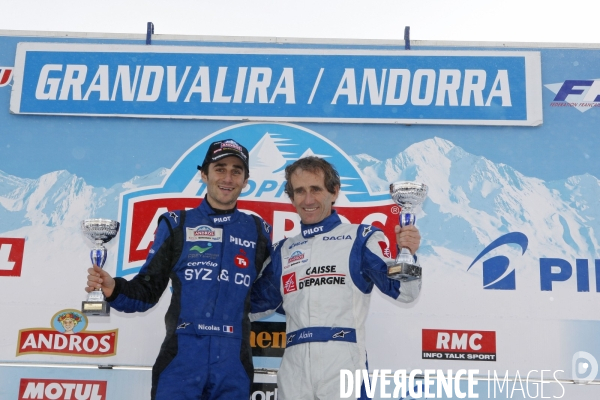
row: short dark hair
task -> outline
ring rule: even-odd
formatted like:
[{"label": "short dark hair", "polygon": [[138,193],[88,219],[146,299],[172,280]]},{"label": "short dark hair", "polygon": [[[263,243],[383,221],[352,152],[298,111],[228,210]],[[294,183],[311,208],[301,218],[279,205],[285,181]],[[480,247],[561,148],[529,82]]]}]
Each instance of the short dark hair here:
[{"label": "short dark hair", "polygon": [[294,196],[294,190],[291,183],[291,176],[295,171],[299,169],[313,173],[318,171],[322,171],[324,175],[324,184],[327,191],[332,194],[335,194],[336,190],[341,187],[341,183],[339,175],[337,171],[333,165],[324,159],[316,156],[310,156],[299,159],[285,168],[285,180],[286,178],[285,192],[292,200]]}]

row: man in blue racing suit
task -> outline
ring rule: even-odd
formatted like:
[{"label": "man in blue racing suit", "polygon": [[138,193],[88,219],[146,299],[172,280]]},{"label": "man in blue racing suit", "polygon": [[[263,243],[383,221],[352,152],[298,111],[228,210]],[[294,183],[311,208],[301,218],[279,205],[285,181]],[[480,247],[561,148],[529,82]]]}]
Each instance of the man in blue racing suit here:
[{"label": "man in blue racing suit", "polygon": [[152,371],[151,399],[217,399],[228,400],[249,398],[253,372],[250,342],[250,322],[248,316],[250,308],[250,290],[271,248],[270,226],[261,219],[241,212],[236,208],[237,200],[249,177],[249,155],[247,149],[229,139],[211,144],[200,169],[203,182],[207,185],[207,194],[200,206],[192,210],[168,212],[160,216],[154,242],[145,263],[134,279],[113,278],[105,271],[95,266],[89,270],[87,292],[101,287],[112,308],[125,312],[143,312],[155,305],[171,280],[173,289],[171,302],[165,317],[166,335]]},{"label": "man in blue racing suit", "polygon": [[[365,326],[372,289],[375,285],[381,292],[400,302],[411,302],[419,295],[422,279],[402,282],[387,277],[387,259],[380,244],[387,242],[383,232],[373,226],[343,223],[332,206],[340,194],[340,178],[333,166],[323,159],[311,156],[297,160],[286,168],[286,191],[301,218],[301,234],[276,243],[272,254],[253,289],[252,300],[252,319],[260,319],[282,305],[286,315],[286,348],[277,377],[279,400],[332,400],[340,398],[340,369],[353,371],[367,368],[367,357],[365,345]],[[420,243],[420,234],[414,226],[395,226],[396,242],[399,247],[407,247],[413,255]],[[355,398],[367,399],[364,382],[360,393]]]}]

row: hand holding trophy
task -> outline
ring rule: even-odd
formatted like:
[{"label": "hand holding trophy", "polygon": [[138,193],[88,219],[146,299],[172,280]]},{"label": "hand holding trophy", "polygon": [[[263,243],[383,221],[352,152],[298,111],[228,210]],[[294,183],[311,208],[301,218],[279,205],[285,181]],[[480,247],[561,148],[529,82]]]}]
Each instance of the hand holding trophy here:
[{"label": "hand holding trophy", "polygon": [[[401,181],[390,184],[390,193],[394,202],[401,207],[401,213],[399,217],[399,225],[403,227],[414,224],[416,220],[415,215],[411,213],[412,209],[421,205],[426,199],[428,188],[425,184],[407,181]],[[421,267],[415,263],[413,256],[407,248],[402,248],[395,259],[388,264],[388,270],[387,274],[390,279],[404,281],[408,281],[421,278]]]},{"label": "hand holding trophy", "polygon": [[[90,255],[92,265],[96,265],[101,268],[104,266],[107,256],[107,250],[103,245],[114,238],[117,234],[120,224],[116,221],[105,219],[87,219],[82,221],[81,228],[85,236],[94,242],[96,246],[91,250]],[[110,316],[110,305],[105,299],[104,295],[101,289],[96,289],[88,294],[87,301],[82,301],[82,313],[87,315],[106,316]]]}]

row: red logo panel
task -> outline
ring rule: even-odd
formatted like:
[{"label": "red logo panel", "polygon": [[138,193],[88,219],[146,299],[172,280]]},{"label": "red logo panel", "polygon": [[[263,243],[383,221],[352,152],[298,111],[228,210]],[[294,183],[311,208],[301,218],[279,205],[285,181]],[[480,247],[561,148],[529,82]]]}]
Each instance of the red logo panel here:
[{"label": "red logo panel", "polygon": [[422,359],[441,359],[483,361],[496,361],[496,331],[442,330],[440,329],[422,329]]},{"label": "red logo panel", "polygon": [[[126,262],[131,263],[144,261],[148,255],[152,242],[139,246],[149,225],[155,228],[154,218],[158,213],[196,207],[203,201],[197,198],[160,198],[162,199],[141,200],[134,203],[132,207],[132,221],[128,232],[130,236],[128,256]],[[383,230],[387,237],[395,240],[394,226],[398,224],[398,219],[390,211],[393,206],[386,205],[378,206],[350,207],[336,207],[337,212],[352,223],[361,223],[371,215],[384,215],[388,218],[384,225],[376,220],[369,223]],[[291,204],[285,203],[261,202],[244,200],[240,199],[237,205],[239,209],[249,210],[258,214],[269,224],[273,225],[274,214],[278,211],[295,213],[295,209]],[[387,251],[383,254],[393,256],[386,242]]]},{"label": "red logo panel", "polygon": [[60,333],[53,329],[39,328],[25,329],[19,331],[18,347],[17,356],[28,354],[42,354],[71,355],[97,357],[105,357],[116,355],[117,330],[94,332],[83,332],[68,335]]},{"label": "red logo panel", "polygon": [[21,274],[25,242],[25,238],[6,238],[0,237],[0,276],[20,276]]},{"label": "red logo panel", "polygon": [[7,85],[11,82],[13,74],[13,68],[11,67],[0,67],[0,87],[6,86]]},{"label": "red logo panel", "polygon": [[87,400],[106,400],[107,385],[107,381],[83,380],[42,379],[35,379],[23,378],[20,381],[19,394],[18,400],[34,399],[43,400],[68,400],[72,399]]},{"label": "red logo panel", "polygon": [[297,289],[295,272],[293,272],[282,276],[282,280],[284,289],[284,294],[288,294],[288,293],[296,291]]},{"label": "red logo panel", "polygon": [[240,249],[240,254],[237,254],[234,258],[234,262],[237,267],[242,268],[247,268],[249,265],[249,261],[247,257],[245,257],[245,253],[244,250]]}]

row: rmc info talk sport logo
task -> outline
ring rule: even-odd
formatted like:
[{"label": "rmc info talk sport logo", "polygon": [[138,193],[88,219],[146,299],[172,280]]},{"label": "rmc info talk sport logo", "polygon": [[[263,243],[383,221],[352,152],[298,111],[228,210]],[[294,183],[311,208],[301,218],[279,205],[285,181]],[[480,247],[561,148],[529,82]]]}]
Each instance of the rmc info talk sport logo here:
[{"label": "rmc info talk sport logo", "polygon": [[[539,262],[539,283],[541,291],[552,291],[555,286],[572,279],[576,281],[576,292],[589,292],[593,290],[600,294],[600,259],[595,259],[592,264],[588,259],[576,259],[573,267],[573,260],[568,260],[556,257],[540,257]],[[524,234],[519,232],[512,232],[499,237],[482,250],[468,267],[467,271],[476,265],[479,260],[484,259],[482,264],[483,268],[483,288],[487,290],[517,290],[517,277],[515,267],[506,256],[501,254],[485,259],[483,258],[497,249],[502,249],[509,245],[517,246],[520,250],[521,256],[525,254],[529,243],[528,237]],[[595,285],[591,277],[595,271]]]},{"label": "rmc info talk sport logo", "polygon": [[[160,215],[173,210],[198,207],[207,188],[202,182],[197,166],[203,158],[211,142],[231,138],[248,148],[250,155],[250,179],[238,202],[240,210],[260,216],[272,226],[274,242],[300,233],[300,219],[285,193],[285,167],[301,157],[312,155],[323,157],[336,166],[342,181],[342,191],[336,202],[336,209],[344,222],[371,224],[381,228],[388,238],[394,236],[393,230],[399,210],[387,193],[372,193],[363,177],[347,155],[333,143],[313,131],[291,124],[248,123],[231,126],[208,136],[190,148],[175,164],[160,186],[138,189],[122,194],[120,206],[120,217],[121,226],[117,265],[117,277],[136,273],[144,262],[152,244],[157,221]],[[389,239],[386,245],[389,251]]]}]

